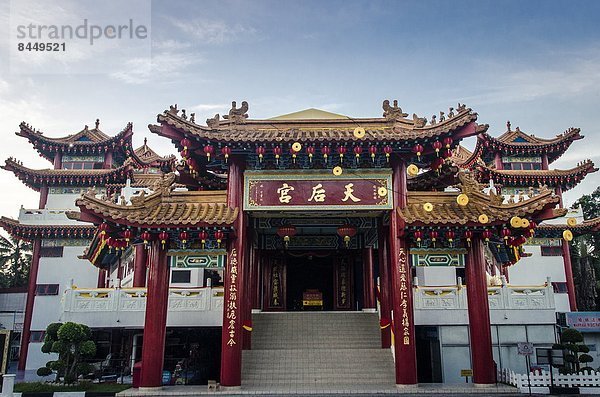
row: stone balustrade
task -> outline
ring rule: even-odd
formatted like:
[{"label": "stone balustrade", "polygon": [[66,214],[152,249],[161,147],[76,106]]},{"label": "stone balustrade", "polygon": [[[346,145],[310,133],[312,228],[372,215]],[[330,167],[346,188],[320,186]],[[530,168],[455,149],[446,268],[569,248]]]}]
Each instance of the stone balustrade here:
[{"label": "stone balustrade", "polygon": [[[60,321],[71,321],[84,323],[92,327],[113,327],[118,326],[143,327],[146,307],[146,288],[123,288],[121,289],[67,289],[62,298],[63,313]],[[221,326],[222,322],[223,294],[223,288],[192,288],[188,289],[170,288],[169,295],[167,326]]]}]

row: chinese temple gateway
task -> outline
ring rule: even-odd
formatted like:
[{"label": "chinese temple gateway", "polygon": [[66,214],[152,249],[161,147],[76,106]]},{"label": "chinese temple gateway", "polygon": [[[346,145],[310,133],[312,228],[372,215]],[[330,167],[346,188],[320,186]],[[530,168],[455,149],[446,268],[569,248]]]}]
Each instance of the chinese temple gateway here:
[{"label": "chinese temple gateway", "polygon": [[[39,209],[21,215],[18,221],[2,217],[0,224],[12,234],[35,244],[19,366],[23,370],[37,368],[39,343],[34,336],[52,321],[78,321],[109,333],[131,370],[141,360],[141,376],[136,387],[161,387],[165,371],[188,382],[200,372],[181,368],[190,361],[207,367],[205,379],[218,379],[222,386],[245,387],[263,368],[251,353],[277,332],[292,335],[294,325],[272,325],[289,317],[316,318],[324,328],[329,315],[343,316],[353,330],[364,326],[378,334],[376,349],[391,356],[397,385],[415,385],[420,382],[462,382],[455,365],[472,369],[474,384],[495,384],[495,366],[507,367],[518,360],[507,352],[510,333],[523,331],[526,339],[545,347],[555,342],[556,311],[577,311],[568,245],[573,236],[598,229],[599,220],[566,219],[560,196],[596,169],[589,160],[566,172],[547,168],[581,135],[574,128],[552,140],[540,139],[509,127],[497,139],[488,134],[488,125],[477,124],[477,114],[462,104],[430,119],[406,115],[396,102],[384,101],[382,118],[353,118],[312,109],[264,120],[248,118],[248,103],[233,104],[227,115],[210,118],[202,125],[175,105],[160,115],[149,131],[171,140],[182,158],[159,156],[146,145],[133,150],[131,124],[112,138],[99,130],[99,125],[64,138],[49,138],[23,123],[18,134],[28,139],[39,153],[53,163],[54,169],[32,170],[9,158],[4,167],[41,194]],[[72,247],[73,271],[55,317],[42,314],[39,285],[51,285],[45,263],[59,249],[63,258]],[[565,280],[546,279],[551,273],[531,273],[519,263],[532,259],[527,247],[557,247],[561,258],[558,271]],[[473,153],[459,145],[469,136],[478,139]],[[280,356],[267,349],[263,355],[275,363]],[[351,349],[366,349],[357,338]],[[181,351],[197,352],[179,361]],[[557,282],[565,285],[565,291],[552,290]],[[510,280],[526,280],[521,287]]]}]

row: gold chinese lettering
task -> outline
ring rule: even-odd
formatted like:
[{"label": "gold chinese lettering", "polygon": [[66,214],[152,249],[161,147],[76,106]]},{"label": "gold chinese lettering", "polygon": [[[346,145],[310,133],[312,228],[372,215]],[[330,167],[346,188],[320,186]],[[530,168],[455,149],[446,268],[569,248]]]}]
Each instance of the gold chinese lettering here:
[{"label": "gold chinese lettering", "polygon": [[308,201],[323,202],[325,201],[326,195],[325,189],[324,189],[322,184],[320,183],[318,184],[312,188],[312,194]]},{"label": "gold chinese lettering", "polygon": [[290,202],[293,196],[289,195],[289,191],[293,191],[296,189],[294,187],[287,184],[288,183],[283,183],[281,187],[277,189],[277,193],[279,194],[279,202],[285,204],[291,203]]},{"label": "gold chinese lettering", "polygon": [[352,183],[347,183],[349,184],[345,185],[345,190],[344,194],[345,194],[344,198],[341,200],[344,202],[348,201],[349,199],[354,202],[360,202],[361,200],[353,195],[354,190],[353,188],[354,184]]}]

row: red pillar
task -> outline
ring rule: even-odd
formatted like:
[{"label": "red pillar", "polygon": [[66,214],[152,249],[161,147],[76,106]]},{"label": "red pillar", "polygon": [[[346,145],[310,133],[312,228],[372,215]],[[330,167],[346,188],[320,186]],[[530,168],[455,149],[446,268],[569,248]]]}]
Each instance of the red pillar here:
[{"label": "red pillar", "polygon": [[145,287],[146,281],[147,254],[147,250],[142,243],[135,246],[134,270],[133,285],[134,288],[141,287]]},{"label": "red pillar", "polygon": [[570,310],[574,312],[578,310],[577,308],[575,288],[572,269],[572,264],[570,254],[569,243],[563,239],[562,244],[563,258],[565,274],[566,279]]},{"label": "red pillar", "polygon": [[104,169],[109,169],[112,167],[113,161],[113,154],[112,150],[108,150],[105,154],[105,156],[103,166]]},{"label": "red pillar", "polygon": [[[392,290],[392,304],[395,359],[396,385],[417,385],[417,378],[414,317],[413,311],[411,270],[408,260],[407,246],[403,236],[403,226],[400,218],[395,208],[390,216],[390,260],[391,266],[390,271]],[[403,207],[407,204],[406,171],[406,166],[403,161],[397,160],[392,162],[393,180],[393,187],[389,194],[394,194],[395,207]]]},{"label": "red pillar", "polygon": [[376,307],[375,302],[374,290],[373,259],[373,248],[371,247],[363,248],[363,308],[371,309]]},{"label": "red pillar", "polygon": [[[247,293],[248,298],[243,300],[243,325],[249,326],[250,330],[243,326],[243,350],[251,350],[252,308],[253,303],[251,297],[252,297],[253,283],[253,277],[254,266],[253,266],[255,251],[250,242],[246,245],[247,249],[246,253],[248,258],[248,271],[245,272],[244,283]],[[247,235],[251,236],[252,235],[249,231]]]},{"label": "red pillar", "polygon": [[381,322],[380,320],[382,348],[389,348],[391,345],[391,299],[390,297],[391,289],[389,277],[389,269],[387,235],[387,231],[383,226],[380,218],[378,233],[379,238],[378,245],[379,274],[380,282],[380,291],[379,295],[380,303],[380,310]]},{"label": "red pillar", "polygon": [[34,304],[35,295],[39,265],[41,241],[41,238],[37,237],[33,242],[32,261],[30,269],[24,319],[23,328],[18,366],[19,371],[25,370],[31,331],[31,326]]},{"label": "red pillar", "polygon": [[252,264],[253,270],[252,270],[254,275],[253,280],[252,289],[253,309],[261,309],[261,282],[260,265],[261,251],[257,249],[254,249],[254,255]]},{"label": "red pillar", "polygon": [[496,152],[495,155],[494,160],[494,164],[497,170],[503,170],[503,166],[501,154],[498,152]]},{"label": "red pillar", "polygon": [[243,284],[245,269],[245,252],[244,247],[246,243],[244,214],[242,210],[243,196],[243,158],[235,157],[230,160],[227,194],[227,205],[232,208],[239,208],[238,217],[234,223],[235,237],[228,240],[228,249],[227,263],[224,286],[224,304],[222,334],[221,361],[221,369],[220,384],[226,387],[241,387],[242,320],[243,298]]},{"label": "red pillar", "polygon": [[97,287],[100,288],[105,288],[106,286],[106,271],[103,269],[99,269],[98,272],[98,276]]},{"label": "red pillar", "polygon": [[169,266],[166,247],[162,248],[160,241],[154,241],[152,244],[151,260],[149,270],[148,287],[142,350],[142,365],[140,387],[160,387],[162,384],[162,376],[165,345],[166,327],[169,287]]},{"label": "red pillar", "polygon": [[467,255],[466,274],[470,341],[473,375],[473,383],[478,384],[491,384],[495,383],[495,377],[492,347],[489,306],[483,243],[479,237],[474,237]]},{"label": "red pillar", "polygon": [[40,197],[38,209],[45,209],[47,203],[48,195],[48,186],[42,186],[40,189]]},{"label": "red pillar", "polygon": [[54,169],[61,169],[62,167],[62,153],[58,152],[55,152],[53,163]]}]

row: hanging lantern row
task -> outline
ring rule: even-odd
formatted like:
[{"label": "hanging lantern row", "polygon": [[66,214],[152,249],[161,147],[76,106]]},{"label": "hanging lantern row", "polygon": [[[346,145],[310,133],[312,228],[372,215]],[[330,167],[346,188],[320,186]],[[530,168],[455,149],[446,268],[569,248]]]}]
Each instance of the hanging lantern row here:
[{"label": "hanging lantern row", "polygon": [[[451,137],[447,137],[440,141],[434,141],[431,146],[436,153],[437,157],[447,158],[451,156],[451,148],[454,142]],[[180,141],[182,149],[180,153],[183,158],[192,170],[197,169],[197,164],[191,161],[191,147],[192,143],[189,138],[185,138]],[[302,153],[303,145],[298,142],[292,144],[289,151],[292,157],[292,160],[295,164],[297,156]],[[214,157],[215,147],[211,144],[205,144],[201,149],[209,163]],[[277,164],[279,164],[279,160],[283,154],[283,149],[281,145],[276,145],[270,148]],[[341,165],[348,151],[347,145],[340,145],[335,148]],[[325,163],[327,163],[332,151],[331,147],[325,144],[319,148],[322,156]],[[352,148],[357,165],[359,162],[364,150],[363,146],[355,144]],[[316,148],[312,145],[305,145],[304,150],[311,164],[316,152]],[[368,152],[372,162],[375,162],[379,149],[378,145],[373,144],[368,147]],[[267,153],[267,148],[261,145],[256,147],[255,152],[258,157],[260,164]],[[233,151],[230,146],[219,146],[221,154],[226,162]],[[422,144],[415,144],[411,151],[418,157],[419,161],[425,149]],[[385,156],[388,162],[393,150],[392,146],[385,144],[381,149]]]},{"label": "hanging lantern row", "polygon": [[511,154],[529,154],[533,153],[538,154],[550,153],[565,150],[567,150],[571,142],[569,141],[564,142],[561,144],[556,144],[548,146],[537,146],[519,145],[518,147],[510,145],[499,143],[495,141],[485,141],[484,146],[491,149],[495,151],[500,151],[504,153]]},{"label": "hanging lantern row", "polygon": [[10,234],[29,240],[37,237],[48,238],[82,238],[86,239],[92,237],[94,233],[94,228],[84,228],[77,230],[61,227],[60,228],[36,229],[33,230],[29,229],[21,231],[17,228],[11,229]]},{"label": "hanging lantern row", "polygon": [[[122,241],[124,244],[126,248],[135,237],[134,232],[130,229],[126,229],[119,233],[120,238],[109,236],[109,226],[107,223],[103,223],[98,226],[101,240],[106,240],[109,246],[120,247],[120,246],[114,244],[115,241]],[[211,237],[208,231],[203,229],[201,230],[195,236],[195,233],[184,230],[179,233],[178,237],[181,244],[181,248],[185,249],[186,245],[195,237],[199,240],[203,249],[205,249],[207,242]],[[156,238],[160,241],[162,248],[164,249],[170,237],[169,233],[165,231],[161,231],[157,234],[146,230],[140,233],[139,237],[142,241],[146,249],[149,243]],[[226,235],[224,231],[219,228],[212,233],[212,238],[217,242],[217,248],[220,248],[222,243],[226,239]]]},{"label": "hanging lantern row", "polygon": [[[439,244],[442,233],[445,240],[451,248],[455,246],[457,238],[461,236],[456,231],[449,229],[442,231],[442,229],[434,229],[427,231],[418,229],[413,232],[413,238],[419,248],[425,239],[429,240],[434,248]],[[505,227],[501,228],[498,234],[504,240],[505,244],[513,247],[517,247],[526,243],[529,238],[533,237],[535,228],[538,226],[534,221],[528,221],[526,226],[519,231]],[[492,228],[481,231],[481,236],[485,243],[488,243],[496,234]],[[462,237],[469,247],[475,234],[473,230],[468,229],[462,233]]]},{"label": "hanging lantern row", "polygon": [[33,143],[34,148],[42,151],[55,152],[81,153],[82,154],[95,154],[93,153],[101,154],[110,150],[114,150],[117,148],[122,148],[126,150],[129,148],[129,142],[121,139],[117,142],[115,141],[110,143],[110,145],[73,145],[69,144],[65,145],[53,145],[44,143],[36,142]]}]

